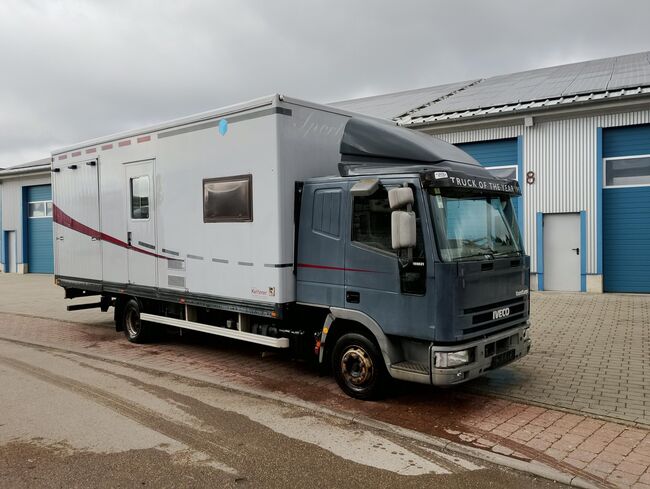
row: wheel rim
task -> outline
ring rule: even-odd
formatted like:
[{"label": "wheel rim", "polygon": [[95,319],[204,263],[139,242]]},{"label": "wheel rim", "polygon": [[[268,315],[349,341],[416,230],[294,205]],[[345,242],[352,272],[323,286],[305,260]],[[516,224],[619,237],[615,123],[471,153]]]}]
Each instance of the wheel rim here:
[{"label": "wheel rim", "polygon": [[347,384],[356,389],[362,388],[370,382],[374,376],[374,365],[372,359],[366,350],[359,346],[355,345],[347,348],[341,358],[341,371]]},{"label": "wheel rim", "polygon": [[139,315],[137,311],[133,309],[130,309],[127,311],[125,324],[130,337],[137,337],[141,330],[141,324]]}]

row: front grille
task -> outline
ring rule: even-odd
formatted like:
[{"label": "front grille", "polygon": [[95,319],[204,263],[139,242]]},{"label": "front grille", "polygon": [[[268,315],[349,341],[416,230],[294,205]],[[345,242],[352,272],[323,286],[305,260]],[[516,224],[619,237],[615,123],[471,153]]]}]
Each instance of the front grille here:
[{"label": "front grille", "polygon": [[[525,297],[520,297],[498,302],[473,308],[465,309],[464,313],[468,315],[472,313],[471,321],[472,327],[463,329],[463,335],[471,334],[503,325],[515,322],[520,322],[524,320],[526,310]],[[508,316],[497,318],[495,319],[493,313],[498,309],[509,308]]]},{"label": "front grille", "polygon": [[510,299],[503,301],[498,302],[465,309],[463,311],[464,314],[468,314],[496,309],[502,307],[514,304],[524,303],[525,297],[522,296],[514,299]]}]

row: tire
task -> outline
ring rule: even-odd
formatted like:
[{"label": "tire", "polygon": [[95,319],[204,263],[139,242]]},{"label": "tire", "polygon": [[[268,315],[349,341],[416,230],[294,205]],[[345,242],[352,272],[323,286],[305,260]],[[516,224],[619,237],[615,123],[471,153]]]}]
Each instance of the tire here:
[{"label": "tire", "polygon": [[140,303],[135,299],[129,299],[123,306],[122,310],[121,321],[126,338],[133,343],[145,343],[151,339],[151,326],[148,324],[141,321],[140,316]]},{"label": "tire", "polygon": [[384,361],[378,347],[367,337],[358,333],[348,333],[339,338],[334,347],[332,354],[332,366],[335,378],[340,388],[351,397],[362,400],[378,399],[383,395],[387,380],[387,374]]}]

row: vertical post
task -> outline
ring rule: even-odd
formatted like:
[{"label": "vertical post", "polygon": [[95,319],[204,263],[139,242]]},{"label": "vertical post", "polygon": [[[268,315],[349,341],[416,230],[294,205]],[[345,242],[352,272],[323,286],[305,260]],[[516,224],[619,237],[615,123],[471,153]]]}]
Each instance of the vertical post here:
[{"label": "vertical post", "polygon": [[587,212],[583,210],[580,213],[580,248],[581,256],[580,254],[581,276],[581,292],[586,292],[587,290],[586,282],[587,270]]},{"label": "vertical post", "polygon": [[543,212],[537,212],[536,217],[536,235],[537,251],[536,249],[537,265],[538,290],[544,290],[544,284],[543,275],[544,271],[543,248]]},{"label": "vertical post", "polygon": [[596,142],[597,146],[596,151],[596,211],[595,222],[597,233],[596,246],[597,268],[596,273],[602,276],[603,272],[603,215],[602,208],[603,186],[603,127],[598,127],[596,131]]}]

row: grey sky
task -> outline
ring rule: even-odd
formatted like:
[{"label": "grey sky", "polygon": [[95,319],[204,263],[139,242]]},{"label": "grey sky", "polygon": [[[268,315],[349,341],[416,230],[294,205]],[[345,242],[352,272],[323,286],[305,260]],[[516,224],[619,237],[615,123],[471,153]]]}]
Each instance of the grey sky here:
[{"label": "grey sky", "polygon": [[303,1],[273,0],[96,0],[0,0],[0,168],[47,156],[52,148],[99,136],[222,106],[275,92],[321,102],[371,95],[572,62],[650,50],[650,3],[646,0],[607,1],[513,0],[488,1],[344,0]]}]

